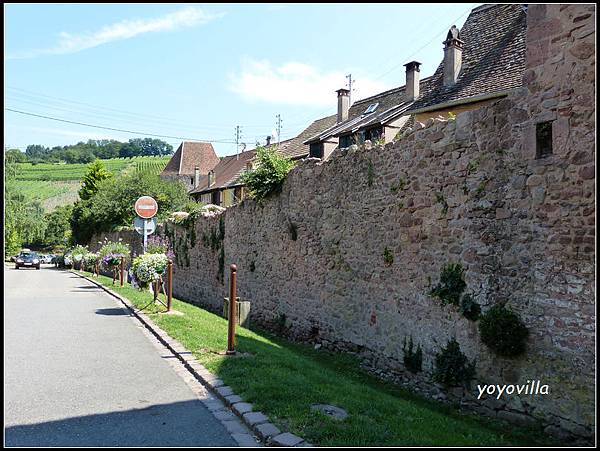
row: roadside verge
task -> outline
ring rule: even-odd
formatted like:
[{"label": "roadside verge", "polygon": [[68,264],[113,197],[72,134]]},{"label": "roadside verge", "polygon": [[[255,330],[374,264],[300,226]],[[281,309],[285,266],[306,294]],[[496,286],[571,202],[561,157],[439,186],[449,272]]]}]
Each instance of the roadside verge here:
[{"label": "roadside verge", "polygon": [[128,299],[90,278],[70,269],[70,272],[90,282],[99,287],[122,303],[150,332],[182,362],[185,367],[196,379],[229,407],[233,413],[267,445],[287,447],[300,446],[304,447],[313,445],[306,442],[302,438],[288,432],[283,432],[269,421],[268,417],[260,411],[253,411],[253,405],[246,402],[221,380],[208,371],[205,367],[196,360],[191,352],[152,321],[150,317],[137,309]]}]

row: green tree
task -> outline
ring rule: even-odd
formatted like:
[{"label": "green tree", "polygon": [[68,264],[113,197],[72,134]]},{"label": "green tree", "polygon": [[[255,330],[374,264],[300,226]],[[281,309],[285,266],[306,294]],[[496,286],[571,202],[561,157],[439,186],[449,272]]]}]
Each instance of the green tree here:
[{"label": "green tree", "polygon": [[159,209],[157,216],[158,220],[162,220],[169,216],[173,211],[178,211],[190,200],[185,186],[179,182],[162,181],[158,175],[144,172],[121,176],[109,180],[105,179],[98,184],[98,190],[94,196],[86,200],[79,201],[74,206],[70,221],[74,241],[78,243],[88,243],[94,233],[101,232],[108,232],[120,226],[132,226],[135,217],[134,204],[139,197],[147,195],[152,197],[157,201]]},{"label": "green tree", "polygon": [[27,162],[28,159],[26,154],[22,152],[18,149],[5,149],[5,158],[8,162],[9,159],[12,162],[18,163]]},{"label": "green tree", "polygon": [[79,197],[83,200],[89,199],[96,194],[98,190],[98,186],[101,181],[112,177],[112,173],[106,170],[103,164],[100,160],[95,160],[93,163],[89,164],[87,173],[84,175],[79,193]]},{"label": "green tree", "polygon": [[12,160],[12,157],[5,154],[5,163],[4,210],[5,216],[4,227],[5,255],[15,254],[25,243],[33,243],[43,240],[45,225],[43,218],[43,208],[39,201],[33,201],[26,198],[19,190],[16,184],[16,180],[19,170],[18,164]]},{"label": "green tree", "polygon": [[242,183],[246,185],[249,190],[251,197],[261,202],[271,194],[279,192],[284,181],[289,171],[294,167],[295,163],[290,159],[279,154],[274,147],[267,148],[258,146],[256,150],[256,157],[258,166],[254,170],[244,173],[241,178]]},{"label": "green tree", "polygon": [[26,153],[27,157],[31,160],[38,159],[42,159],[46,156],[47,156],[49,149],[48,149],[42,145],[29,145],[26,149]]},{"label": "green tree", "polygon": [[68,245],[71,237],[70,221],[69,222],[73,209],[73,205],[64,205],[58,207],[50,213],[47,213],[44,218],[46,225],[44,237],[44,245]]}]

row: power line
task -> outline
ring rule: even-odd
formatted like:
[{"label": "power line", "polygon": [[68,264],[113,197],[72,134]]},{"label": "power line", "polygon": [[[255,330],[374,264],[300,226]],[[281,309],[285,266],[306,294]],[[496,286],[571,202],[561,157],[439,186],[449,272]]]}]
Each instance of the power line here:
[{"label": "power line", "polygon": [[195,141],[217,143],[234,143],[236,141],[212,139],[206,139],[190,138],[156,134],[109,127],[102,126],[57,118],[28,112],[21,111],[10,108],[5,108],[5,110],[21,114],[67,123],[84,126],[95,128],[121,132],[140,135],[149,136],[186,141]]},{"label": "power line", "polygon": [[[374,81],[378,80],[382,78],[399,67],[404,65],[404,61],[408,60],[414,56],[426,47],[441,35],[447,32],[444,28],[441,32],[434,36],[426,43],[418,49],[404,59],[403,62],[393,67],[389,70],[383,74],[374,79]],[[471,11],[471,7],[466,10],[458,17],[451,23],[454,24],[460,20],[464,15]]]},{"label": "power line", "polygon": [[[159,116],[129,111],[107,107],[92,104],[43,94],[18,88],[17,87],[7,86],[7,89],[20,92],[15,94],[24,96],[39,102],[45,102],[47,105],[49,102],[40,98],[50,99],[69,104],[81,105],[89,107],[96,110],[102,110],[112,112],[117,112],[121,114],[132,116],[137,118],[144,117],[157,119],[163,122],[172,122],[178,125],[185,124],[195,128],[212,128],[225,129],[230,127],[230,125],[218,125],[204,124],[201,126],[188,122],[173,118],[167,118]],[[256,128],[267,128],[267,125],[244,125],[245,127]],[[33,100],[19,99],[19,101],[31,102]],[[51,106],[54,108],[59,109],[60,107]]]},{"label": "power line", "polygon": [[[414,56],[422,50],[441,35],[447,32],[446,29],[442,29],[442,31],[436,35],[425,44],[408,56],[403,59],[401,64],[396,65],[381,75],[373,79],[375,81],[379,80],[393,71],[404,64],[404,62],[408,60]],[[466,14],[470,12],[474,8],[470,7],[463,12],[460,16],[453,20],[450,26],[456,23]],[[330,111],[330,108],[329,108],[318,115],[321,116]],[[347,75],[346,78],[350,78]],[[307,117],[306,115],[301,117]]]}]

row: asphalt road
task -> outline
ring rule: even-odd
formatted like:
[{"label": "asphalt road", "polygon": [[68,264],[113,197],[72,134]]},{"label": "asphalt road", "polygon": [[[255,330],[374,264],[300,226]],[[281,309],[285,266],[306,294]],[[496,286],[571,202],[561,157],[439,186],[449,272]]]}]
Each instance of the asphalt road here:
[{"label": "asphalt road", "polygon": [[50,268],[17,270],[5,266],[4,311],[5,340],[4,344],[5,446],[238,446],[230,434],[166,360],[170,357],[157,349],[143,332],[141,328],[115,300],[97,287],[71,273]]}]

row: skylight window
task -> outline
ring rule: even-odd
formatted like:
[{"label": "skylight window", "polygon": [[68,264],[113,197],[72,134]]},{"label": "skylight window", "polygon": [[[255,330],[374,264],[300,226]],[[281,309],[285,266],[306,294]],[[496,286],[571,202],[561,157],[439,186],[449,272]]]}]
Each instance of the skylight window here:
[{"label": "skylight window", "polygon": [[364,114],[368,114],[374,112],[377,108],[379,104],[380,103],[373,103],[375,104],[370,104],[366,110],[365,110]]}]

